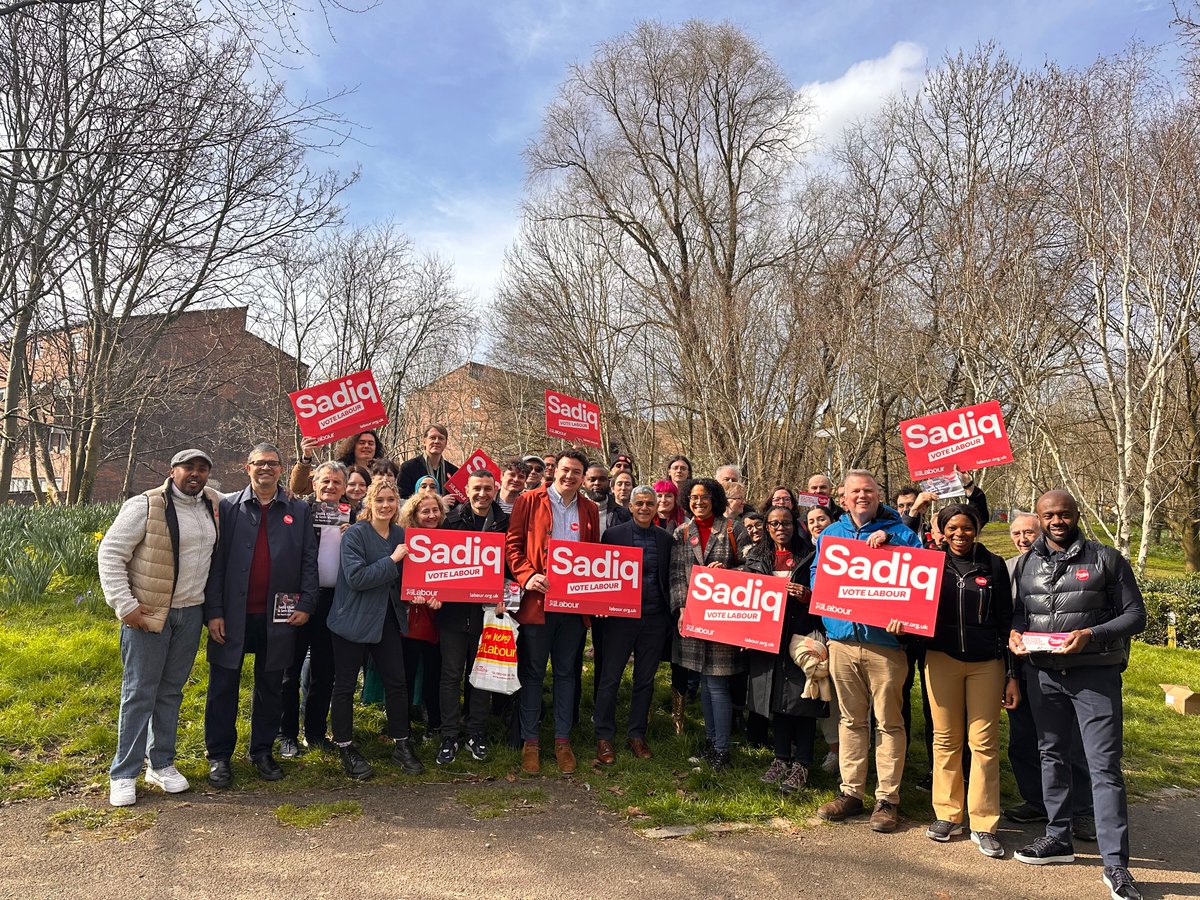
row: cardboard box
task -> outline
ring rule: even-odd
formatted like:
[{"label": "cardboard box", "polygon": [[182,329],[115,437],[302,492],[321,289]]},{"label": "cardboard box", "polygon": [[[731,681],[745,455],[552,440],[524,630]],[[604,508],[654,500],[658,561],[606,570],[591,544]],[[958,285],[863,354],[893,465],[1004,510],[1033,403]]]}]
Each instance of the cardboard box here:
[{"label": "cardboard box", "polygon": [[1200,715],[1200,695],[1185,686],[1163,684],[1159,686],[1165,691],[1165,702],[1167,706],[1182,715]]}]

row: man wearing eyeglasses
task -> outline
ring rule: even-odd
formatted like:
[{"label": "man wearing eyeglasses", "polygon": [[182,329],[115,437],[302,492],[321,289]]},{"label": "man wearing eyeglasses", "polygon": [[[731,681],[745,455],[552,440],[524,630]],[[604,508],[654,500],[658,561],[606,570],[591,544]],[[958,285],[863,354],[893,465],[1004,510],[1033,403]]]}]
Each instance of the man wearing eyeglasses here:
[{"label": "man wearing eyeglasses", "polygon": [[261,778],[274,781],[285,775],[270,751],[281,724],[283,676],[293,657],[296,632],[316,609],[319,590],[316,541],[311,508],[303,499],[290,500],[281,488],[282,458],[277,446],[261,442],[251,450],[245,467],[251,483],[245,489],[220,501],[221,531],[211,565],[205,593],[204,614],[208,629],[209,686],[205,711],[205,741],[210,764],[209,781],[216,788],[228,787],[232,780],[230,763],[237,741],[236,723],[241,671],[246,654],[254,654],[254,684],[248,757]]}]

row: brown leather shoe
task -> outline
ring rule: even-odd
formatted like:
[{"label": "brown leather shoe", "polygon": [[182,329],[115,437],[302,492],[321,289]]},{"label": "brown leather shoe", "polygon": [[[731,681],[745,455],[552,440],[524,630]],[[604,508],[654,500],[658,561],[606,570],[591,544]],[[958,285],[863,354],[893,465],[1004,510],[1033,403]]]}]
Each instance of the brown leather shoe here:
[{"label": "brown leather shoe", "polygon": [[870,824],[873,831],[883,833],[889,833],[894,832],[898,824],[899,813],[897,805],[882,799],[877,802],[870,819]]},{"label": "brown leather shoe", "polygon": [[671,701],[671,717],[674,728],[677,735],[682,734],[684,727],[685,698],[683,694],[673,689],[672,688]]},{"label": "brown leather shoe", "polygon": [[540,753],[540,747],[537,742],[527,741],[523,745],[521,761],[521,771],[527,774],[537,774],[541,772]]},{"label": "brown leather shoe", "polygon": [[615,750],[611,741],[605,740],[599,740],[597,743],[596,757],[597,761],[604,765],[611,765],[615,763]]},{"label": "brown leather shoe", "polygon": [[635,757],[642,759],[649,759],[654,756],[644,738],[635,737],[628,740],[628,747]]},{"label": "brown leather shoe", "polygon": [[555,746],[555,755],[558,768],[562,774],[570,774],[576,771],[577,765],[576,758],[569,743],[565,741],[556,741]]},{"label": "brown leather shoe", "polygon": [[839,822],[850,816],[861,814],[865,809],[862,799],[846,794],[839,794],[839,796],[821,806],[817,812],[818,817],[826,821]]}]

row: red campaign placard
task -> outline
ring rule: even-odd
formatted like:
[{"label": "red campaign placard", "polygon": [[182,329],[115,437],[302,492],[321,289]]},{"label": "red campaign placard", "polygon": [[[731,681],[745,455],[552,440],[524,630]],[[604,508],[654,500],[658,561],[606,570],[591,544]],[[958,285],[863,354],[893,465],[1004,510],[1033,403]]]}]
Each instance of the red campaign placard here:
[{"label": "red campaign placard", "polygon": [[813,614],[885,628],[892,619],[899,619],[907,632],[927,636],[934,634],[940,587],[945,561],[945,552],[903,547],[870,548],[865,542],[821,535],[810,609]]},{"label": "red campaign placard", "polygon": [[681,621],[681,635],[772,653],[779,651],[789,578],[730,570],[709,568],[696,565],[692,567],[688,593]]},{"label": "red campaign placard", "polygon": [[425,602],[432,600],[453,602],[497,603],[504,595],[504,534],[449,530],[408,528],[405,535],[408,552],[402,563],[401,599],[410,602]]},{"label": "red campaign placard", "polygon": [[546,431],[549,436],[561,438],[570,442],[599,448],[602,446],[599,419],[599,407],[594,403],[550,390],[545,390]]},{"label": "red campaign placard", "polygon": [[371,370],[367,369],[333,380],[290,393],[290,398],[302,437],[313,439],[318,444],[325,444],[369,430],[380,428],[388,423],[388,416]]},{"label": "red campaign placard", "polygon": [[466,502],[468,498],[465,490],[467,481],[471,473],[480,469],[486,469],[491,472],[498,482],[501,474],[499,467],[482,449],[477,449],[469,458],[447,482],[443,489],[443,493],[452,495],[462,502]]},{"label": "red campaign placard", "polygon": [[549,542],[546,573],[549,584],[545,597],[546,611],[634,618],[641,616],[641,594],[642,550],[638,548],[585,542],[553,540]]},{"label": "red campaign placard", "polygon": [[950,474],[956,468],[965,471],[1013,462],[1013,455],[998,401],[991,402],[907,420],[900,423],[900,431],[911,475],[917,481],[934,476]]}]

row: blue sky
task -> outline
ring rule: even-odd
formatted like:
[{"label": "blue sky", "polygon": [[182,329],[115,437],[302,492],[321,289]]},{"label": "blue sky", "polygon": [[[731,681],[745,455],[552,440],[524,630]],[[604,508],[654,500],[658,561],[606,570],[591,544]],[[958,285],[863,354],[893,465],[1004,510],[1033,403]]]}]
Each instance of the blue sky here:
[{"label": "blue sky", "polygon": [[873,2],[866,0],[719,3],[708,1],[635,3],[618,0],[570,3],[504,0],[494,2],[381,0],[378,8],[359,14],[335,14],[330,35],[315,16],[305,23],[314,54],[287,77],[293,93],[356,89],[337,108],[357,124],[357,141],[343,148],[333,164],[340,168],[361,167],[361,180],[347,196],[349,219],[359,223],[391,217],[423,248],[434,250],[454,263],[460,286],[482,304],[489,301],[501,269],[503,251],[516,235],[525,176],[521,150],[538,132],[542,113],[573,63],[587,61],[598,43],[621,34],[646,17],[672,24],[690,18],[732,21],[762,44],[798,87],[806,87],[815,98],[822,132],[836,131],[842,122],[871,112],[892,91],[918,88],[926,62],[991,39],[1024,64],[1037,65],[1048,58],[1072,66],[1121,49],[1132,37],[1153,45],[1171,40],[1169,0],[1056,0],[1004,2]]}]

